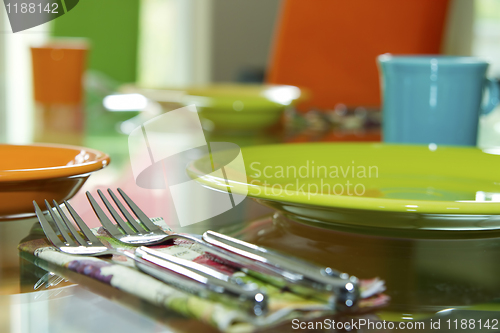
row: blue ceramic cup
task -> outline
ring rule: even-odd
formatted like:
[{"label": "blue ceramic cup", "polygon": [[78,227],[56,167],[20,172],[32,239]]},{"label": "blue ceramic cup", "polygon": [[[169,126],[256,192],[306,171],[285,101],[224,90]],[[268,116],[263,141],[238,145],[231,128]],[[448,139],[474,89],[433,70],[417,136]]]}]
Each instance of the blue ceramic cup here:
[{"label": "blue ceramic cup", "polygon": [[[388,54],[378,56],[378,62],[381,76],[383,107],[383,141],[390,143],[410,143],[425,144],[429,143],[472,146],[476,146],[479,115],[490,113],[499,102],[500,92],[498,85],[495,81],[485,78],[488,62],[472,57],[438,56],[395,56]],[[486,101],[484,97],[485,92],[488,92]]]}]

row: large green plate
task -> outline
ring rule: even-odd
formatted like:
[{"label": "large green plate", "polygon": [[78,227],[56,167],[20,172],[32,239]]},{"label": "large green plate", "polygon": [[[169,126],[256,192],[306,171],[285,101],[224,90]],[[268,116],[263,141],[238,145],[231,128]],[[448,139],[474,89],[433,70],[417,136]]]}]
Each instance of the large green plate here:
[{"label": "large green plate", "polygon": [[[227,183],[233,194],[247,195],[298,220],[333,224],[405,229],[440,230],[487,230],[500,229],[500,190],[500,151],[464,147],[370,144],[307,143],[303,144],[286,144],[248,147],[241,150],[244,163],[227,163],[228,157],[225,151],[213,153],[212,160],[208,155],[188,165],[188,174],[206,186],[218,190],[227,190]],[[224,172],[213,173],[213,161],[216,170],[224,166]],[[227,161],[218,165],[216,161]],[[227,181],[222,177],[225,173]]]}]

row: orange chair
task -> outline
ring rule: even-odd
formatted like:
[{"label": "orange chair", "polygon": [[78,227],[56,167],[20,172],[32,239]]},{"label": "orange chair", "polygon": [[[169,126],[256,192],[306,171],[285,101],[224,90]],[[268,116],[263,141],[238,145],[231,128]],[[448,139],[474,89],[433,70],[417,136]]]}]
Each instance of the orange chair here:
[{"label": "orange chair", "polygon": [[447,0],[283,0],[281,14],[267,78],[267,83],[288,84],[306,88],[311,92],[311,99],[299,105],[299,109],[304,111],[312,108],[331,109],[338,103],[354,106],[380,107],[379,77],[376,62],[376,56],[383,53],[406,54],[439,54],[448,4]]}]

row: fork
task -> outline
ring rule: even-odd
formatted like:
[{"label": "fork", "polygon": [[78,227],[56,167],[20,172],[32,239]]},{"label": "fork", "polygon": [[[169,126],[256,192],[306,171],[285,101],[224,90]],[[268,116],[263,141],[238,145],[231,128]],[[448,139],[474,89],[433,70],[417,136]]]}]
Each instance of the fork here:
[{"label": "fork", "polygon": [[[360,293],[357,279],[347,274],[336,271],[328,267],[323,267],[295,258],[286,257],[276,252],[209,230],[202,235],[174,234],[167,234],[152,222],[147,216],[128,196],[124,191],[119,188],[117,190],[127,205],[142,225],[135,220],[111,189],[107,189],[110,196],[127,221],[123,220],[104,195],[102,191],[97,190],[99,196],[118,225],[113,224],[88,190],[86,194],[93,209],[105,230],[113,237],[125,243],[133,245],[151,245],[165,242],[180,238],[186,239],[200,245],[217,259],[225,264],[236,268],[248,274],[259,278],[278,287],[286,287],[293,292],[304,296],[318,298],[328,303],[331,308],[340,311],[355,309],[360,298]],[[117,226],[121,227],[122,233]]]},{"label": "fork", "polygon": [[258,288],[257,284],[250,284],[238,283],[227,278],[227,276],[213,269],[191,261],[174,257],[170,255],[144,247],[139,247],[133,252],[106,247],[92,232],[69,203],[64,200],[64,205],[84,236],[82,237],[57,202],[53,199],[53,208],[46,199],[45,205],[63,240],[60,239],[40,208],[37,203],[33,201],[35,212],[47,238],[59,251],[73,255],[96,256],[105,256],[115,254],[124,255],[133,260],[137,268],[145,273],[187,292],[202,297],[232,305],[237,304],[254,315],[259,316],[267,312],[268,306],[266,294]]},{"label": "fork", "polygon": [[124,233],[121,232],[116,225],[112,223],[89,192],[87,190],[86,194],[99,220],[108,233],[114,238],[124,243],[135,245],[152,245],[162,243],[170,236],[153,223],[125,193],[122,189],[117,189],[124,200],[137,217],[142,224],[142,226],[135,220],[114,193],[108,188],[109,194],[127,221],[123,220],[104,195],[101,190],[97,190],[98,194],[106,207],[112,216]]}]

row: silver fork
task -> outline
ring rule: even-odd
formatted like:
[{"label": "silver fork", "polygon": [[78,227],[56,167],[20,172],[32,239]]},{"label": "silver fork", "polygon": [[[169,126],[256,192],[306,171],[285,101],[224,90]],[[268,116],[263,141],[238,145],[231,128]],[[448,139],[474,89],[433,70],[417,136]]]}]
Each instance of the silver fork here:
[{"label": "silver fork", "polygon": [[71,255],[102,256],[114,254],[124,255],[133,260],[141,271],[178,288],[201,297],[223,302],[232,305],[237,304],[254,315],[258,316],[267,312],[267,296],[254,284],[236,283],[223,274],[213,269],[191,261],[177,258],[167,254],[144,247],[139,247],[133,252],[106,247],[92,232],[68,202],[64,200],[64,205],[84,236],[82,237],[57,202],[53,199],[53,208],[46,199],[45,204],[50,215],[63,239],[61,240],[54,229],[45,217],[42,211],[35,201],[33,201],[36,214],[44,232],[50,242],[60,251]]},{"label": "silver fork", "polygon": [[[127,221],[122,219],[99,189],[98,193],[107,209],[121,228],[123,233],[110,220],[93,197],[90,192],[86,192],[88,199],[103,227],[115,238],[125,243],[136,245],[152,245],[180,238],[199,244],[218,260],[226,264],[237,268],[250,275],[254,275],[278,287],[286,286],[293,292],[305,296],[317,298],[326,301],[334,310],[341,311],[356,309],[360,296],[358,281],[355,277],[334,270],[328,267],[323,267],[295,258],[291,258],[255,245],[221,234],[211,231],[206,231],[203,235],[167,234],[153,223],[141,209],[126,195],[124,191],[118,188],[118,192],[132,212],[142,224],[137,223],[112,190],[108,189],[109,194]],[[133,227],[128,226],[128,222]]]},{"label": "silver fork", "polygon": [[114,238],[124,243],[135,245],[150,245],[162,243],[170,236],[152,222],[126,194],[120,188],[118,191],[126,203],[142,224],[142,226],[136,221],[112,191],[108,189],[109,194],[127,221],[126,223],[120,216],[104,195],[101,190],[97,190],[100,197],[106,207],[118,225],[123,230],[123,234],[115,224],[111,222],[92,196],[87,190],[86,194],[91,205],[99,220],[108,233]]}]

